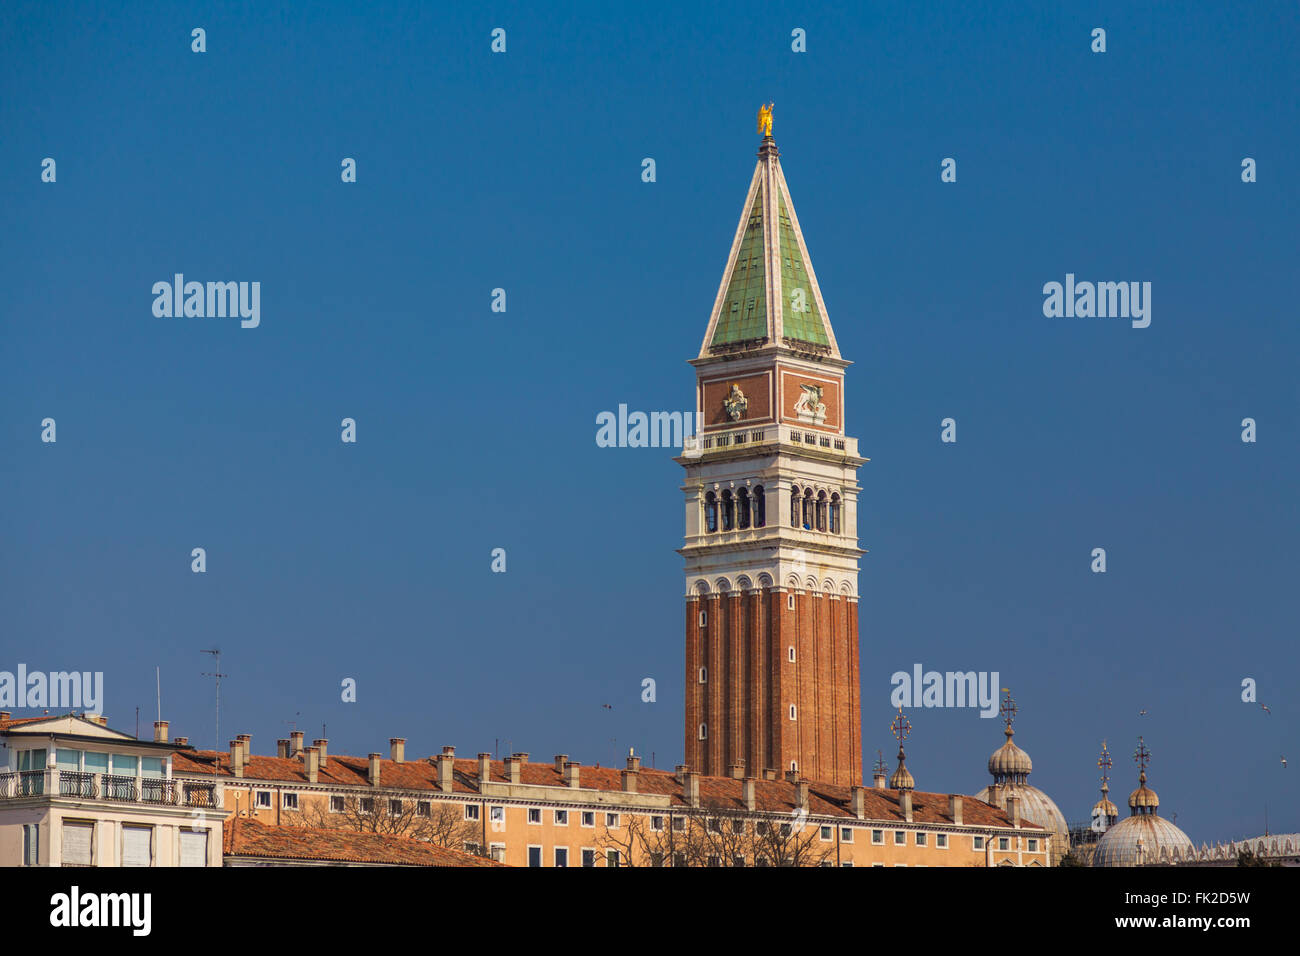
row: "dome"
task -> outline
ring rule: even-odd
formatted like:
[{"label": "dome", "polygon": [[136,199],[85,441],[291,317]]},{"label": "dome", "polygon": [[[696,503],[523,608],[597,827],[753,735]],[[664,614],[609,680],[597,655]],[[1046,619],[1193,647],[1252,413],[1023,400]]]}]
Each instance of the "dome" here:
[{"label": "dome", "polygon": [[1183,831],[1170,822],[1153,813],[1142,813],[1133,815],[1108,829],[1098,843],[1092,859],[1092,866],[1107,867],[1150,865],[1161,861],[1162,856],[1182,855],[1194,849],[1192,843]]},{"label": "dome", "polygon": [[915,785],[914,779],[905,765],[901,749],[900,748],[899,762],[899,766],[891,777],[889,783],[890,789],[901,790],[913,790]]},{"label": "dome", "polygon": [[1131,793],[1128,802],[1130,809],[1136,811],[1149,808],[1152,812],[1159,807],[1159,802],[1157,794],[1143,783]]},{"label": "dome", "polygon": [[988,764],[989,772],[995,776],[1026,775],[1032,771],[1032,762],[1028,755],[1018,747],[1008,738],[1007,742],[990,756]]},{"label": "dome", "polygon": [[1009,787],[984,787],[974,798],[1005,809],[1005,797],[1013,794],[1021,799],[1021,818],[1042,827],[1052,834],[1053,860],[1057,860],[1069,849],[1068,826],[1064,816],[1052,799],[1038,788],[1028,784],[1019,784]]},{"label": "dome", "polygon": [[1118,818],[1119,814],[1118,808],[1108,798],[1104,797],[1093,806],[1093,816],[1101,815],[1110,819],[1114,819]]}]

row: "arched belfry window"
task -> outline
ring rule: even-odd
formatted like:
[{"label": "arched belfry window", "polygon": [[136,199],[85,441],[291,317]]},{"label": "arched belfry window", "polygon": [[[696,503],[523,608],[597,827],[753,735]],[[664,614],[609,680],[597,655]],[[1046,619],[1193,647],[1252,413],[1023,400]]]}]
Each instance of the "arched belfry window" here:
[{"label": "arched belfry window", "polygon": [[722,531],[729,531],[733,530],[735,526],[735,502],[730,489],[722,492]]},{"label": "arched belfry window", "polygon": [[823,532],[827,530],[827,494],[823,491],[818,493],[816,504],[816,529]]},{"label": "arched belfry window", "polygon": [[750,527],[751,521],[751,503],[748,490],[744,488],[740,488],[737,493],[737,527],[742,530]]},{"label": "arched belfry window", "polygon": [[753,501],[752,505],[754,514],[753,525],[756,528],[760,528],[765,527],[765,495],[763,487],[760,485],[754,487],[753,494]]},{"label": "arched belfry window", "polygon": [[842,513],[841,515],[842,503],[839,494],[832,494],[830,501],[830,532],[834,534],[838,534],[842,533],[841,529]]},{"label": "arched belfry window", "polygon": [[803,509],[802,522],[802,527],[806,530],[812,530],[814,523],[814,501],[812,488],[805,492],[802,505]]},{"label": "arched belfry window", "polygon": [[790,511],[791,519],[791,526],[795,528],[799,528],[801,521],[801,498],[798,486],[793,486],[791,492],[791,506]]},{"label": "arched belfry window", "polygon": [[705,518],[705,528],[708,533],[712,533],[718,531],[718,514],[717,501],[714,492],[710,491],[705,496],[704,506]]}]

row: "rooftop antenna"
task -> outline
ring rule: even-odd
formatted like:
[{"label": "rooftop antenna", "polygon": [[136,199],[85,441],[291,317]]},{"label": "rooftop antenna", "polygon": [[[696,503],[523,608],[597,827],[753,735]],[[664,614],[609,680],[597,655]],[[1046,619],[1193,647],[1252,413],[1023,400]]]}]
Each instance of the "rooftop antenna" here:
[{"label": "rooftop antenna", "polygon": [[157,705],[158,714],[157,718],[158,722],[162,720],[161,713],[161,696],[160,673],[160,669],[156,664],[156,683]]},{"label": "rooftop antenna", "polygon": [[201,650],[201,653],[210,654],[214,656],[214,672],[203,672],[202,676],[212,676],[215,680],[215,731],[214,750],[216,754],[213,766],[215,775],[218,771],[221,752],[219,726],[220,704],[220,684],[222,678],[230,675],[220,672],[220,660],[221,652],[219,648]]}]

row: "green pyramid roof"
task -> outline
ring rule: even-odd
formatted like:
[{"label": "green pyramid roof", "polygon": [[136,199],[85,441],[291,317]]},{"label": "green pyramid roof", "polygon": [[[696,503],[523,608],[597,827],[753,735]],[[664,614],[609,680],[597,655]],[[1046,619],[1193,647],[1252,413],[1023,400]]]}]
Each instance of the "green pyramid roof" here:
[{"label": "green pyramid roof", "polygon": [[838,352],[811,265],[807,260],[798,223],[779,162],[779,152],[770,137],[764,138],[758,161],[700,356],[776,344],[812,349],[838,358]]}]

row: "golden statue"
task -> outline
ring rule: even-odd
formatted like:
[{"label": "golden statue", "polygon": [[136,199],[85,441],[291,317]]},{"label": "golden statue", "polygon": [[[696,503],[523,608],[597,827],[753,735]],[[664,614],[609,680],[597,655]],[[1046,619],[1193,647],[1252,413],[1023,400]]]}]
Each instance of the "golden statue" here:
[{"label": "golden statue", "polygon": [[757,117],[758,132],[762,133],[765,137],[771,137],[772,133],[772,118],[774,102],[760,107]]}]

